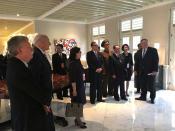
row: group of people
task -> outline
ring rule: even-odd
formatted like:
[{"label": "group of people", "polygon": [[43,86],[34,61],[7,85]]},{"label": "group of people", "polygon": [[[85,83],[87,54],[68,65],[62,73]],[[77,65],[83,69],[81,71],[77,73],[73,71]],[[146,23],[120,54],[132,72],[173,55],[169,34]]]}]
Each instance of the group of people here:
[{"label": "group of people", "polygon": [[[52,61],[53,71],[44,51],[49,50],[50,42],[48,36],[39,33],[34,39],[33,44],[33,48],[28,41],[27,37],[23,36],[13,36],[8,42],[8,52],[9,58],[8,60],[6,77],[11,106],[11,111],[12,129],[15,131],[55,131],[54,120],[51,105],[51,101],[53,96],[52,85],[52,73],[56,74],[69,75],[70,85],[57,91],[57,99],[62,99],[68,96],[68,89],[70,89],[71,102],[80,103],[84,105],[86,102],[86,97],[84,83],[84,69],[80,61],[81,55],[81,51],[79,47],[73,47],[70,51],[69,60],[63,52],[63,46],[59,44],[55,46],[57,52],[52,57]],[[123,53],[120,53],[120,45],[113,45],[113,51],[110,51],[109,46],[109,41],[105,40],[102,42],[103,52],[99,52],[98,46],[96,42],[92,42],[91,45],[92,50],[87,53],[87,62],[90,81],[90,100],[91,104],[95,104],[96,100],[99,102],[106,102],[101,98],[109,96],[107,95],[114,96],[115,101],[123,100],[127,100],[129,83],[133,71],[141,89],[141,96],[136,99],[146,101],[146,95],[148,88],[151,93],[151,103],[154,103],[155,95],[154,81],[156,73],[158,70],[158,57],[157,50],[148,46],[148,40],[144,38],[141,42],[142,48],[137,52],[137,56],[135,58],[135,65],[133,70],[132,56],[128,51],[129,47],[126,43],[122,47]],[[74,123],[81,128],[87,128],[86,123],[81,120],[80,117],[76,117]],[[118,89],[120,86],[120,94],[119,96]],[[126,80],[126,92],[124,84]],[[59,116],[59,119],[66,120]]]}]

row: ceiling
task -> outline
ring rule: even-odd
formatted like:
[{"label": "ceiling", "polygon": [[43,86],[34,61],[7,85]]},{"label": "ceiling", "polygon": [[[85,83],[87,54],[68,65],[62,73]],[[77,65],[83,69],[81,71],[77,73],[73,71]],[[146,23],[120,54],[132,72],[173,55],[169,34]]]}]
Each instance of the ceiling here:
[{"label": "ceiling", "polygon": [[[8,31],[14,32],[15,31],[30,23],[31,21],[36,20],[49,20],[75,22],[90,23],[107,17],[119,15],[121,14],[130,12],[134,10],[141,9],[147,7],[152,6],[163,3],[172,2],[175,0],[0,0],[0,37],[3,36],[9,35]],[[12,19],[10,20],[5,20],[7,19]]]}]

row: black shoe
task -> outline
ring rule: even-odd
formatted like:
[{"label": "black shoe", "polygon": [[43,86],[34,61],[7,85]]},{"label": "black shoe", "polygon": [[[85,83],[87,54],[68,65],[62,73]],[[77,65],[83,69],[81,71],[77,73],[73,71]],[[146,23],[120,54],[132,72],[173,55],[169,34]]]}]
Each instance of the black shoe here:
[{"label": "black shoe", "polygon": [[[74,120],[76,126],[77,124],[78,126],[78,122],[77,119]],[[87,124],[85,122],[81,122],[85,125]]]},{"label": "black shoe", "polygon": [[146,101],[146,98],[140,97],[138,98],[134,98],[137,100]]},{"label": "black shoe", "polygon": [[126,93],[126,96],[129,97],[129,95],[130,94]]},{"label": "black shoe", "polygon": [[62,100],[63,100],[63,97],[59,96],[59,97],[56,98]]},{"label": "black shoe", "polygon": [[123,100],[127,100],[125,101],[129,100],[125,97],[126,98],[120,98]]},{"label": "black shoe", "polygon": [[74,123],[75,121],[75,126],[79,126],[79,127],[84,129],[88,127],[84,124],[87,124],[85,123],[83,121],[81,126],[75,118]]},{"label": "black shoe", "polygon": [[120,99],[118,98],[113,98],[117,101],[120,101]]},{"label": "black shoe", "polygon": [[106,98],[107,96],[108,95],[104,95],[102,96]]},{"label": "black shoe", "polygon": [[95,102],[93,101],[89,102],[92,104],[95,104]]},{"label": "black shoe", "polygon": [[99,102],[105,102],[105,100],[96,100]]},{"label": "black shoe", "polygon": [[151,100],[150,102],[151,104],[155,104],[154,100]]},{"label": "black shoe", "polygon": [[68,125],[68,121],[64,119],[66,118],[59,117],[56,117],[56,118],[55,122],[59,125],[63,127],[69,126]]}]

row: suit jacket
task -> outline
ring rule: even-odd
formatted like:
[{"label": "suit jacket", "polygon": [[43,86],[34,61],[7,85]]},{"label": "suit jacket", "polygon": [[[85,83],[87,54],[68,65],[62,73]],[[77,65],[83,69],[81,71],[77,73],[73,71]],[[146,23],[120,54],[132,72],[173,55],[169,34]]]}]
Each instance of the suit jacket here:
[{"label": "suit jacket", "polygon": [[[29,63],[29,67],[32,73],[32,77],[34,82],[34,84],[36,87],[37,88],[42,88],[43,91],[45,95],[45,99],[46,97],[49,101],[47,103],[48,107],[49,106],[51,105],[52,95],[52,73],[51,66],[45,54],[43,54],[39,48],[35,47],[34,48],[34,52],[33,57]],[[49,131],[54,131],[55,129],[53,119],[53,114],[51,113],[50,112],[47,116],[47,123],[45,124],[47,127],[46,129]]]},{"label": "suit jacket", "polygon": [[119,53],[119,58],[115,55],[117,54],[114,54],[110,56],[109,59],[109,70],[111,75],[116,75],[116,79],[120,80],[124,80],[124,72],[125,74],[124,67],[124,56],[120,54]]},{"label": "suit jacket", "polygon": [[7,67],[7,84],[9,92],[10,101],[11,105],[11,112],[12,128],[16,131],[47,131],[45,125],[46,116],[45,112],[42,105],[46,105],[48,100],[45,97],[43,90],[41,88],[37,88],[35,87],[33,82],[31,73],[29,69],[25,66],[23,62],[15,57],[13,57],[9,59]]},{"label": "suit jacket", "polygon": [[47,105],[50,105],[52,97],[52,73],[50,64],[46,56],[36,47],[34,47],[34,52],[33,57],[29,63],[29,67],[32,73],[34,83],[36,87],[41,88],[46,92],[48,93],[46,94],[48,95],[44,96],[51,100],[49,101],[48,101]]},{"label": "suit jacket", "polygon": [[156,49],[151,47],[148,47],[145,55],[143,59],[142,56],[142,49],[139,50],[137,56],[138,54],[137,58],[138,57],[136,61],[135,62],[135,67],[134,69],[137,73],[138,71],[141,76],[143,74],[146,75],[153,72],[154,71],[158,72],[158,67],[159,59],[158,54]]},{"label": "suit jacket", "polygon": [[[66,54],[62,53],[62,57],[59,57],[61,56],[57,53],[56,53],[52,55],[52,59],[53,73],[56,74],[66,75],[67,73],[67,69],[66,64],[67,66],[67,61]],[[64,68],[61,68],[61,63],[64,63]]]},{"label": "suit jacket", "polygon": [[[88,52],[86,57],[89,70],[90,80],[94,79],[94,76],[97,74],[96,71],[99,67],[100,68],[104,69],[104,58],[100,52],[97,52],[98,59],[96,56],[94,52],[92,51],[90,51]],[[103,72],[99,73],[97,73],[101,75],[102,73]]]}]

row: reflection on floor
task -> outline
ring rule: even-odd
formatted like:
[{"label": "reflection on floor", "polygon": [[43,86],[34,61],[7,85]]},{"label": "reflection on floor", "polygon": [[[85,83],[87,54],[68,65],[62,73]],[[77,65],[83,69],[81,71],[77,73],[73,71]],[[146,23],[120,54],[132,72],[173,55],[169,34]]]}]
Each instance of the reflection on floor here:
[{"label": "reflection on floor", "polygon": [[[116,101],[111,97],[107,97],[105,103],[101,103],[99,102],[92,106],[89,102],[89,97],[87,103],[84,108],[84,120],[86,121],[88,129],[81,129],[75,126],[73,122],[75,118],[65,118],[69,121],[69,126],[63,128],[56,124],[56,131],[72,131],[76,130],[89,131],[171,131],[175,130],[175,91],[161,90],[157,91],[157,94],[155,104],[151,104],[147,102],[135,100],[134,98],[139,96],[139,94],[134,94],[134,88],[130,86],[130,93],[129,91],[130,96],[128,97],[128,101],[124,101],[122,100],[118,102]],[[11,131],[9,130],[3,130],[6,131]],[[149,96],[147,99],[149,100]]]}]

